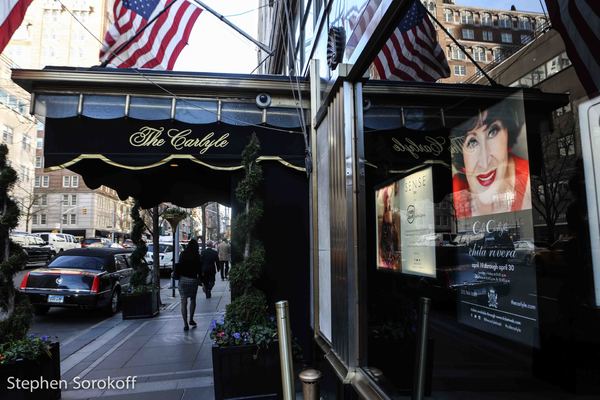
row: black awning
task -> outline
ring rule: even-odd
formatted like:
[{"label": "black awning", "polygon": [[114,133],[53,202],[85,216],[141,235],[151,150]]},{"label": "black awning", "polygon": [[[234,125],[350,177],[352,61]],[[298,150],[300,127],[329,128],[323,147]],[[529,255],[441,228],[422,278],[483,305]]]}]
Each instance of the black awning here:
[{"label": "black awning", "polygon": [[241,155],[252,134],[256,134],[261,144],[260,161],[277,161],[286,166],[300,170],[304,168],[305,146],[303,132],[267,126],[245,125],[232,125],[221,122],[205,124],[192,124],[171,120],[151,121],[128,118],[109,119],[105,120],[81,116],[66,118],[47,118],[45,136],[45,168],[49,170],[71,167],[83,160],[100,160],[111,166],[131,170],[141,170],[154,168],[167,164],[176,164],[183,159],[216,170],[233,170],[241,168]]},{"label": "black awning", "polygon": [[124,118],[105,120],[81,116],[66,118],[47,118],[44,144],[45,168],[49,171],[67,168],[81,175],[88,187],[94,189],[104,185],[116,190],[120,198],[124,199],[130,196],[140,200],[142,207],[146,208],[167,201],[186,207],[194,207],[209,201],[217,201],[223,204],[231,204],[235,176],[242,173],[242,153],[252,134],[256,134],[261,144],[259,162],[274,163],[293,174],[304,174],[305,146],[303,132],[265,126],[247,125],[232,125],[220,122],[205,124],[191,124],[170,120],[152,121]]}]

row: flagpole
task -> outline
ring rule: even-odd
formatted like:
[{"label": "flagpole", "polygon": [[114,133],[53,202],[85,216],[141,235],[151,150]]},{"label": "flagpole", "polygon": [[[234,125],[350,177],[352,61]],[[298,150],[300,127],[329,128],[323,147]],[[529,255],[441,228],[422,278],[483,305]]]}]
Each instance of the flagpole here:
[{"label": "flagpole", "polygon": [[489,81],[491,86],[499,86],[499,84],[488,75],[481,67],[471,56],[465,49],[463,45],[458,42],[453,36],[432,14],[427,8],[428,7],[423,7],[432,20],[440,27],[461,50],[467,57],[476,67]]},{"label": "flagpole", "polygon": [[269,47],[255,39],[244,31],[231,22],[224,16],[218,13],[203,2],[199,0],[188,0],[195,3],[200,7],[204,9],[212,14],[220,20],[229,26],[244,37],[252,42],[262,50],[270,55],[274,54]]},{"label": "flagpole", "polygon": [[172,0],[169,4],[152,19],[141,29],[137,32],[136,32],[134,36],[124,43],[116,50],[110,53],[108,58],[100,64],[100,67],[105,67],[128,45],[140,35],[152,24],[164,13],[178,0]]}]

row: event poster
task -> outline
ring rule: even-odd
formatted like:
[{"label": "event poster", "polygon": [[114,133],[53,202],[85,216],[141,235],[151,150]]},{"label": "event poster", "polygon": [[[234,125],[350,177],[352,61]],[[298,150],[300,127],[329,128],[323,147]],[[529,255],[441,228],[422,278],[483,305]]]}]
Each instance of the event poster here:
[{"label": "event poster", "polygon": [[433,180],[432,167],[427,168],[411,174],[400,180],[399,206],[401,215],[400,232],[402,273],[430,277],[436,277],[435,221],[434,214],[433,189]]},{"label": "event poster", "polygon": [[383,270],[389,270],[397,272],[401,271],[400,246],[400,220],[399,197],[399,182],[397,181],[380,188],[375,193],[376,215],[377,220],[376,227],[376,245],[377,268]]},{"label": "event poster", "polygon": [[522,99],[511,97],[493,106],[475,112],[471,118],[451,131],[452,148],[453,197],[458,235],[463,264],[455,267],[462,272],[462,281],[456,284],[459,322],[493,334],[531,346],[538,346],[538,313],[536,271],[534,261],[535,252],[528,156],[523,104]]}]

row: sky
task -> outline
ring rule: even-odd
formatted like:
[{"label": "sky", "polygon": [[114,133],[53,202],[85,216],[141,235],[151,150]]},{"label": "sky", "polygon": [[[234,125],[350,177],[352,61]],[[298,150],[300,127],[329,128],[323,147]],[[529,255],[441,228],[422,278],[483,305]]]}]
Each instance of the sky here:
[{"label": "sky", "polygon": [[[175,70],[186,71],[218,72],[233,73],[250,73],[257,65],[257,46],[245,38],[206,10],[201,13],[194,26],[188,44],[181,53],[175,65]],[[218,13],[227,17],[227,19],[257,40],[258,10],[258,0],[200,0]],[[244,15],[233,16],[240,13]]]}]

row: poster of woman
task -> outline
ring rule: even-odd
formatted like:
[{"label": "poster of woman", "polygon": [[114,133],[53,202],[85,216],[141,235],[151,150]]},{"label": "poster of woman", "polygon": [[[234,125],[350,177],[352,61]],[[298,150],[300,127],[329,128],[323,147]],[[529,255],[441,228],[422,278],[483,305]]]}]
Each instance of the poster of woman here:
[{"label": "poster of woman", "polygon": [[375,191],[377,227],[376,236],[377,269],[381,269],[397,271],[401,271],[400,242],[400,222],[399,199],[399,185],[397,181]]},{"label": "poster of woman", "polygon": [[531,196],[529,166],[523,105],[522,101],[508,99],[487,108],[478,110],[477,114],[452,130],[451,137],[453,200],[457,219],[531,209]]}]

